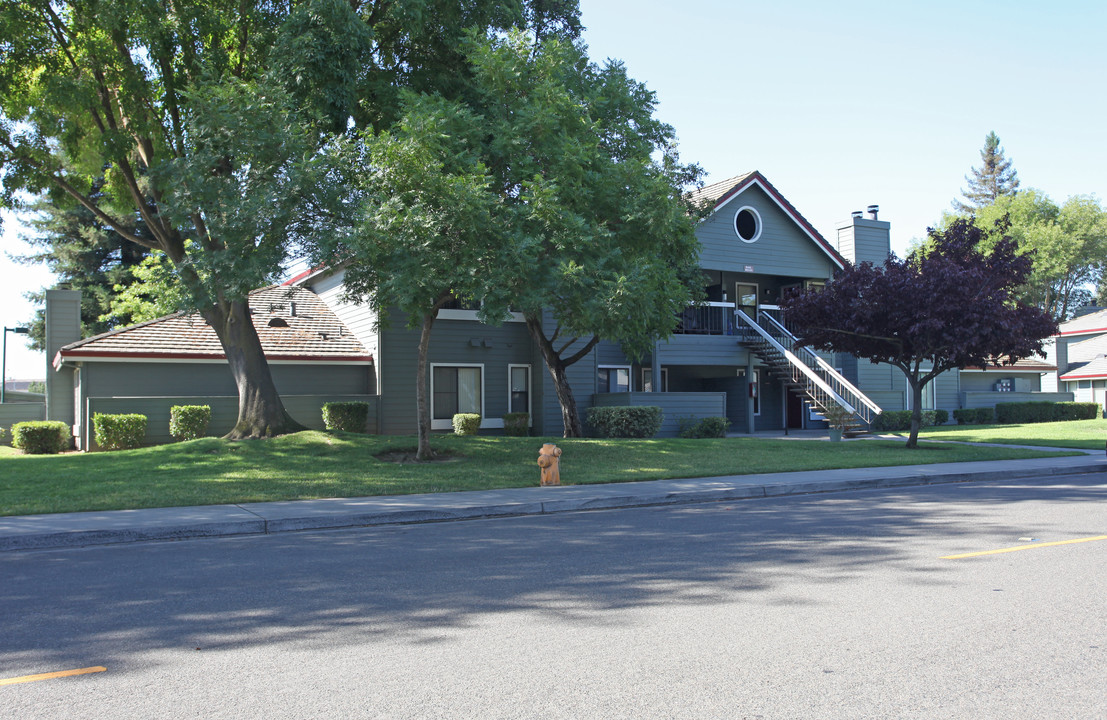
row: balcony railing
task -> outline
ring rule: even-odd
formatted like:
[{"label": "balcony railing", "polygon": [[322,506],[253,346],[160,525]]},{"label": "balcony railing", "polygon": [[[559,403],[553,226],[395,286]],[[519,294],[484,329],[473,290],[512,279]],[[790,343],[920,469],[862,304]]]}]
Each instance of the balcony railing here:
[{"label": "balcony railing", "polygon": [[736,328],[734,312],[735,304],[731,302],[707,302],[702,305],[688,308],[678,314],[677,325],[673,334],[682,335],[717,335],[721,336],[741,334],[742,328]]}]

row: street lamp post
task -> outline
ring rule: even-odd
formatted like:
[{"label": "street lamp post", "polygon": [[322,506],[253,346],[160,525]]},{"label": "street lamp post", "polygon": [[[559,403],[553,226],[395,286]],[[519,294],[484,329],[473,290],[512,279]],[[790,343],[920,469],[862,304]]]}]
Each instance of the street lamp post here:
[{"label": "street lamp post", "polygon": [[0,360],[0,404],[4,403],[6,399],[5,395],[7,378],[6,377],[6,344],[7,334],[10,332],[17,334],[29,334],[29,327],[18,327],[10,328],[6,326],[4,328],[3,341],[2,360]]}]

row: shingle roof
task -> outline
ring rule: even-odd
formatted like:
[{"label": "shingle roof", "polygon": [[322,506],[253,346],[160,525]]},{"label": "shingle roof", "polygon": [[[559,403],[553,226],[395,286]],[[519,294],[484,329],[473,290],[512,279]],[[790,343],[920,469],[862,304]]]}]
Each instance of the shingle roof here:
[{"label": "shingle roof", "polygon": [[745,180],[754,175],[754,172],[749,172],[710,184],[689,193],[689,198],[696,204],[707,202],[715,203],[726,194]]},{"label": "shingle roof", "polygon": [[1082,334],[1096,332],[1102,332],[1107,333],[1107,308],[1099,311],[1086,314],[1068,321],[1059,325],[1059,335],[1061,336]]},{"label": "shingle roof", "polygon": [[[310,362],[371,362],[372,358],[359,341],[318,296],[306,289],[272,286],[249,293],[249,307],[267,360],[296,360]],[[184,360],[221,359],[226,356],[214,331],[198,313],[178,313],[99,335],[61,347],[55,362],[88,358],[167,358]]]},{"label": "shingle roof", "polygon": [[1058,378],[1063,381],[1072,380],[1100,378],[1107,378],[1107,357],[1100,356],[1078,366],[1072,367]]},{"label": "shingle roof", "polygon": [[1107,334],[1091,336],[1086,339],[1074,342],[1068,345],[1067,354],[1067,359],[1070,364],[1087,362],[1093,360],[1096,356],[1107,355]]},{"label": "shingle roof", "polygon": [[1018,360],[1014,364],[1002,365],[990,364],[985,368],[974,366],[964,368],[964,370],[998,372],[1014,370],[1015,371],[1035,371],[1042,372],[1053,371],[1057,369],[1056,365],[1033,358],[1024,358]]}]

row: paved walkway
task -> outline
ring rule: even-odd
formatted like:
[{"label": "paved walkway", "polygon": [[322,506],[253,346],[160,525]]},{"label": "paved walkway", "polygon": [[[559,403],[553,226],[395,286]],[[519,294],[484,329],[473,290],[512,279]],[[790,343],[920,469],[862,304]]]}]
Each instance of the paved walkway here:
[{"label": "paved walkway", "polygon": [[338,499],[0,517],[0,551],[82,546],[141,541],[276,533],[312,529],[327,529],[649,506],[683,504],[814,493],[975,481],[990,481],[1107,472],[1107,459],[1102,451],[1077,456],[998,461],[797,472],[607,484]]}]

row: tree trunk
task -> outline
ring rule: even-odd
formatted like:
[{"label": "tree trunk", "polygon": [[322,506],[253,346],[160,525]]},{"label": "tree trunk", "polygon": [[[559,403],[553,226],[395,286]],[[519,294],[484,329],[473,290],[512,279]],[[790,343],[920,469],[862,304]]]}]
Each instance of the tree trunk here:
[{"label": "tree trunk", "polygon": [[416,387],[418,438],[418,445],[416,459],[422,461],[434,459],[434,453],[430,445],[430,434],[431,426],[428,398],[426,369],[431,331],[438,309],[437,304],[430,314],[424,315],[421,330],[417,359],[417,382]]},{"label": "tree trunk", "polygon": [[912,411],[909,437],[906,446],[908,448],[916,448],[918,444],[918,436],[921,425],[922,401],[922,390],[923,384],[915,377],[908,375],[908,382],[911,394],[912,402]]},{"label": "tree trunk", "polygon": [[563,424],[563,437],[568,438],[583,437],[583,430],[572,389],[567,379],[566,368],[588,353],[598,341],[597,336],[590,339],[583,348],[574,353],[568,361],[563,359],[543,332],[540,319],[528,314],[525,319],[528,330],[532,338],[539,347],[552,379],[562,412]]},{"label": "tree trunk", "polygon": [[234,440],[247,438],[270,437],[306,429],[288,415],[278,394],[258,336],[251,318],[247,301],[218,302],[205,309],[201,313],[214,330],[220,341],[239,392],[239,408],[236,426],[224,437]]}]

